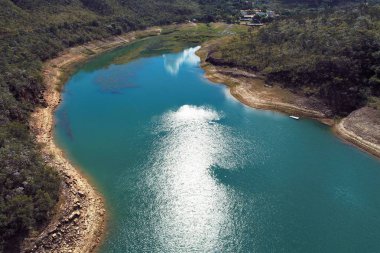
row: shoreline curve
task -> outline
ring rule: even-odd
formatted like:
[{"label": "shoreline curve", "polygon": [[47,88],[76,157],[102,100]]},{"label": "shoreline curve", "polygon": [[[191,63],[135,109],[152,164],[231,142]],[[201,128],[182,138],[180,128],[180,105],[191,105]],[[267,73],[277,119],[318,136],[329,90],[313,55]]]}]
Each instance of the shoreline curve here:
[{"label": "shoreline curve", "polygon": [[54,252],[83,253],[95,251],[101,243],[106,231],[106,213],[105,200],[79,168],[74,166],[66,157],[63,150],[55,143],[53,134],[55,124],[54,113],[61,101],[61,87],[65,82],[69,73],[74,69],[76,64],[85,62],[91,58],[105,52],[127,44],[141,37],[157,35],[161,34],[161,28],[153,27],[145,30],[132,32],[102,40],[93,41],[83,45],[70,48],[62,52],[59,56],[44,63],[43,68],[43,80],[46,89],[43,95],[47,107],[35,109],[30,118],[30,128],[36,139],[37,143],[41,145],[42,154],[46,163],[58,171],[62,178],[59,200],[55,208],[55,213],[47,225],[40,231],[36,232],[24,241],[21,252]]},{"label": "shoreline curve", "polygon": [[[197,53],[201,60],[201,66],[205,73],[205,78],[216,83],[224,84],[232,96],[240,102],[252,108],[265,110],[276,111],[282,113],[304,117],[316,120],[331,127],[332,131],[337,137],[369,154],[375,156],[378,160],[380,157],[380,122],[367,118],[367,122],[363,122],[364,111],[368,116],[368,111],[372,112],[371,117],[380,119],[380,111],[366,107],[361,108],[353,112],[348,116],[340,120],[334,119],[332,114],[328,107],[316,99],[310,103],[305,101],[311,98],[306,98],[300,95],[292,94],[285,89],[266,85],[262,78],[253,73],[237,68],[222,66],[217,66],[211,63],[207,62],[207,58],[214,45],[217,45],[218,40],[206,42]],[[372,131],[367,130],[372,127]],[[286,98],[287,94],[290,98]]]},{"label": "shoreline curve", "polygon": [[[60,87],[65,82],[67,74],[73,70],[76,64],[84,62],[97,55],[127,44],[142,36],[160,35],[162,28],[154,27],[143,31],[136,31],[102,40],[94,41],[65,50],[58,57],[44,63],[43,70],[44,83],[46,87],[44,98],[46,102],[46,107],[36,109],[32,114],[30,120],[30,127],[42,149],[43,156],[46,162],[58,171],[63,179],[59,201],[56,206],[56,211],[52,219],[44,229],[26,239],[23,244],[22,252],[61,252],[82,253],[95,251],[100,244],[105,234],[106,222],[106,211],[104,199],[85,175],[66,158],[64,153],[55,142],[53,134],[54,126],[54,113],[61,101]],[[380,145],[366,140],[346,128],[344,124],[345,118],[340,122],[334,121],[324,110],[302,107],[290,103],[268,100],[255,96],[246,89],[235,85],[228,85],[228,82],[236,82],[240,77],[231,77],[216,66],[206,66],[207,49],[202,47],[197,53],[201,60],[201,66],[205,71],[206,78],[216,83],[225,83],[231,94],[242,103],[254,108],[290,113],[296,113],[301,116],[314,119],[333,127],[334,133],[358,147],[380,158]],[[254,78],[250,74],[242,73],[242,77]]]}]

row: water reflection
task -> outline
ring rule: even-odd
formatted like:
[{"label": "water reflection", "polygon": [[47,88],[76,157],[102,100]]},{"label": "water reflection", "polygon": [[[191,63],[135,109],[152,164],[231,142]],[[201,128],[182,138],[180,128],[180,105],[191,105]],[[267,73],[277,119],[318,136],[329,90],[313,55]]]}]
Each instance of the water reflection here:
[{"label": "water reflection", "polygon": [[227,236],[232,231],[230,212],[232,202],[229,198],[225,187],[217,182],[212,176],[211,168],[217,166],[225,169],[232,170],[238,167],[236,156],[240,147],[239,141],[233,138],[230,129],[218,123],[223,114],[210,108],[185,105],[174,111],[170,111],[162,116],[155,131],[167,133],[157,141],[156,155],[153,166],[157,171],[154,175],[160,175],[150,184],[155,186],[161,208],[159,225],[161,245],[165,248],[165,252],[173,252],[194,251],[207,249],[214,251],[221,247],[218,243],[218,239]]},{"label": "water reflection", "polygon": [[198,65],[200,61],[199,57],[194,53],[202,47],[198,46],[197,47],[191,48],[184,50],[181,54],[177,54],[163,55],[164,60],[164,64],[166,71],[173,75],[177,75],[182,65],[185,64],[194,65],[192,66]]},{"label": "water reflection", "polygon": [[75,139],[74,138],[71,123],[67,110],[62,110],[58,112],[60,117],[58,121],[58,124],[60,124],[63,130],[63,131],[67,137],[71,140]]}]

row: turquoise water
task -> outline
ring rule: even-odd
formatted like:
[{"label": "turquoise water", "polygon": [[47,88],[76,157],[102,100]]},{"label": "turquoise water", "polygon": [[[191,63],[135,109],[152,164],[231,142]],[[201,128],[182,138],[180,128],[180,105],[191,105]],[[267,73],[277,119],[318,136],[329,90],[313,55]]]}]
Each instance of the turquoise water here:
[{"label": "turquoise water", "polygon": [[177,53],[141,58],[125,64],[112,64],[113,60],[132,49],[124,48],[97,58],[80,68],[66,84],[62,103],[57,112],[56,139],[74,162],[82,167],[98,186],[106,199],[110,215],[109,232],[100,252],[380,252],[380,161],[334,137],[329,128],[311,120],[295,121],[282,114],[251,109],[241,104],[231,97],[224,86],[211,83],[204,78],[194,47]]}]

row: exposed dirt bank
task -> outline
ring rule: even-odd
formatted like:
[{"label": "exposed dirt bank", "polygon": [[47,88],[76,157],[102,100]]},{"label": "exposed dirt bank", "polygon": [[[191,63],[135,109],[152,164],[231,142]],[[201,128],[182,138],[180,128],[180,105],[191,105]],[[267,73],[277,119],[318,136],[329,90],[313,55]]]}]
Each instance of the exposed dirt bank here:
[{"label": "exposed dirt bank", "polygon": [[205,76],[211,81],[224,84],[228,86],[231,94],[241,102],[253,108],[277,111],[297,116],[316,119],[325,124],[332,126],[335,133],[340,137],[350,142],[376,156],[380,158],[380,111],[366,107],[359,109],[340,121],[333,119],[332,111],[321,101],[316,98],[303,96],[277,86],[271,86],[266,84],[262,77],[258,76],[254,72],[250,72],[224,65],[219,66],[212,64],[208,61],[208,57],[213,47],[217,41],[205,43],[197,53],[201,57],[202,67],[205,71]]},{"label": "exposed dirt bank", "polygon": [[103,198],[89,182],[85,176],[66,159],[62,150],[55,144],[53,136],[54,122],[54,112],[61,100],[60,87],[65,78],[77,63],[82,62],[93,56],[114,48],[124,45],[140,37],[157,34],[162,30],[158,28],[152,28],[144,31],[134,32],[104,40],[93,42],[66,50],[57,58],[47,61],[43,67],[44,82],[46,86],[46,90],[44,94],[44,98],[46,102],[46,108],[37,108],[31,117],[30,124],[32,131],[35,134],[37,142],[41,144],[43,155],[47,163],[56,169],[61,175],[63,179],[59,203],[58,203],[54,217],[43,231],[24,241],[22,252],[63,252],[82,253],[94,251],[99,244],[105,231],[105,204]]},{"label": "exposed dirt bank", "polygon": [[379,157],[380,157],[380,111],[369,107],[364,107],[360,109],[353,112],[348,116],[335,125],[334,129],[336,133],[344,139]]}]

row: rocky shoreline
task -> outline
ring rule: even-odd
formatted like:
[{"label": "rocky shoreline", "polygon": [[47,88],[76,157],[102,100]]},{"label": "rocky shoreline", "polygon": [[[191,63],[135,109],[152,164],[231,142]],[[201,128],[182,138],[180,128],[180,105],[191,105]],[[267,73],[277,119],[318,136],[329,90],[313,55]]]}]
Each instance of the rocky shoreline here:
[{"label": "rocky shoreline", "polygon": [[205,77],[211,81],[218,83],[222,83],[229,87],[230,94],[247,106],[258,109],[271,110],[297,116],[311,118],[319,121],[332,127],[335,134],[339,137],[379,158],[380,156],[380,111],[366,106],[355,111],[345,118],[340,120],[333,119],[332,111],[322,102],[316,98],[303,96],[277,86],[272,86],[265,83],[262,77],[258,76],[255,72],[250,72],[234,67],[229,66],[225,64],[219,65],[212,61],[208,60],[209,55],[213,50],[214,43],[219,43],[218,41],[206,42],[197,53],[201,60],[201,65],[205,72]]},{"label": "rocky shoreline", "polygon": [[93,252],[100,243],[105,232],[106,222],[105,202],[103,198],[91,184],[87,178],[65,158],[63,151],[55,144],[53,136],[54,124],[54,112],[61,101],[60,87],[68,73],[73,69],[75,65],[103,52],[126,44],[140,37],[160,34],[161,28],[151,28],[144,31],[133,32],[103,40],[91,42],[84,45],[68,49],[57,58],[47,61],[43,67],[43,75],[46,88],[44,96],[46,107],[36,109],[31,116],[30,125],[32,132],[36,137],[36,141],[41,144],[43,156],[46,162],[58,171],[62,178],[60,198],[56,208],[55,214],[49,224],[41,231],[35,233],[25,240],[21,252],[62,252],[78,253]]},{"label": "rocky shoreline", "polygon": [[334,126],[334,132],[343,139],[380,158],[380,111],[369,107],[363,107],[353,112]]}]

